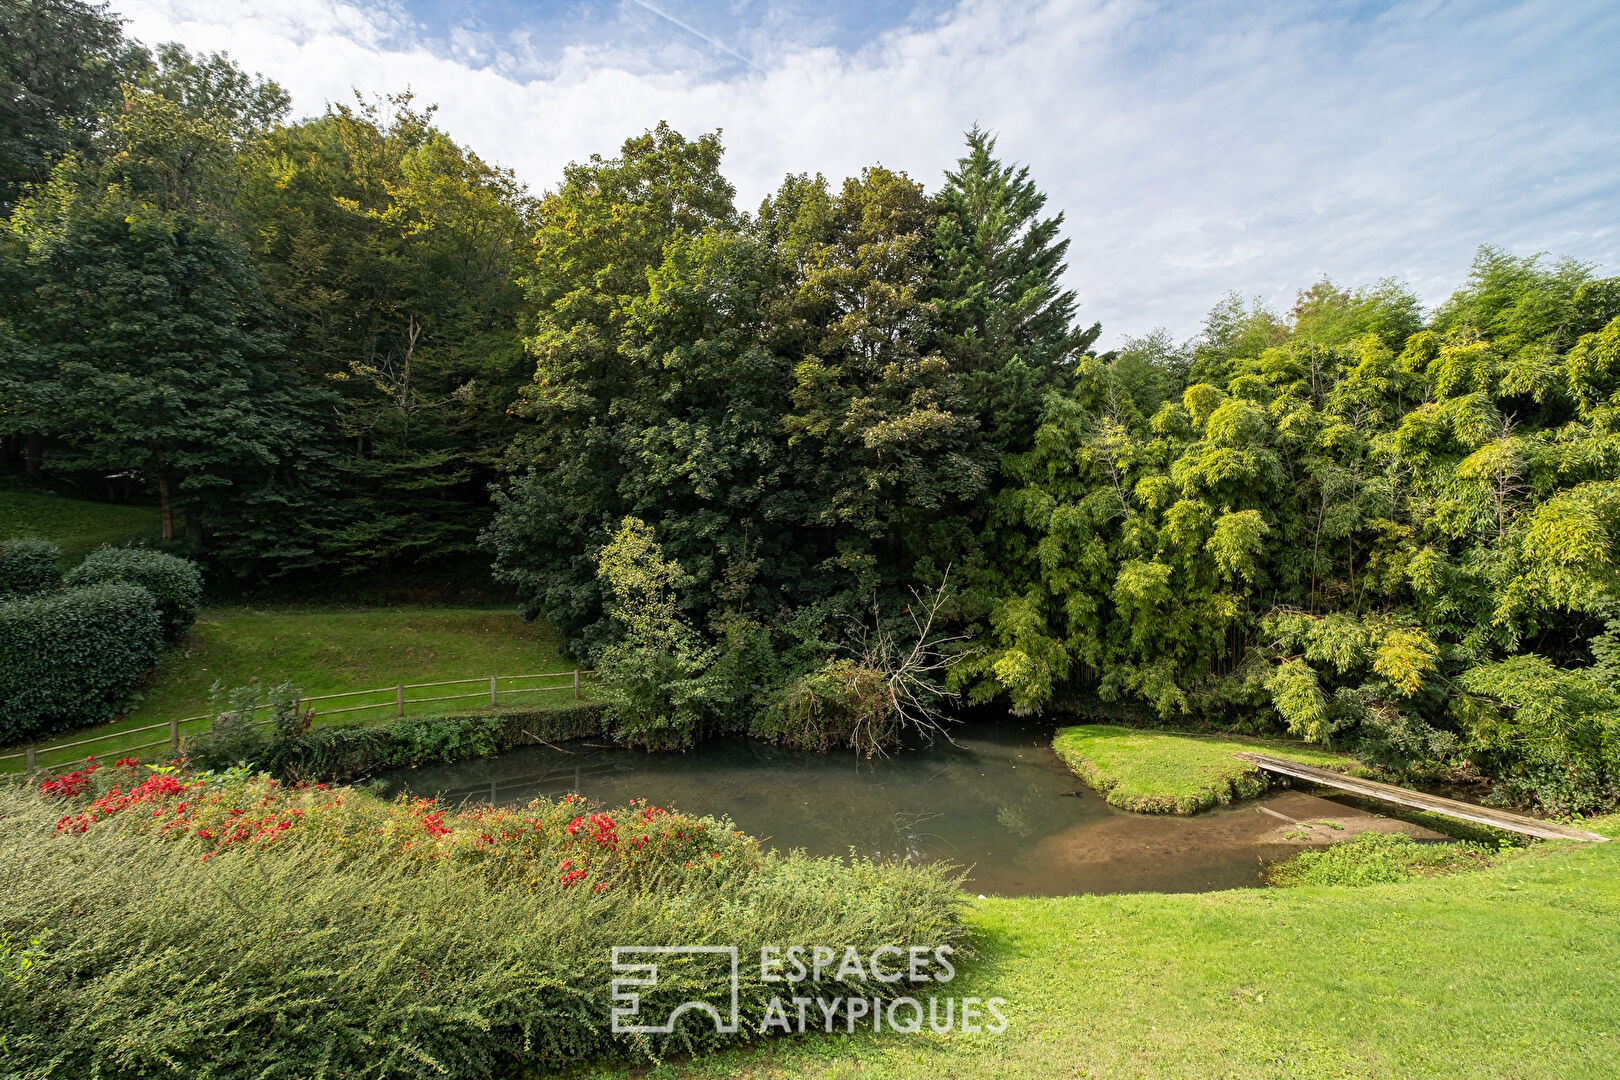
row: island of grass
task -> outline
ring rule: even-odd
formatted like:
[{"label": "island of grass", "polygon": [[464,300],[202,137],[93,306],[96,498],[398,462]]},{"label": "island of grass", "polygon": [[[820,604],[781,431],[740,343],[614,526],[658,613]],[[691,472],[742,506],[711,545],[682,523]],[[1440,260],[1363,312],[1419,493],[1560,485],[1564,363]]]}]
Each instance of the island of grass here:
[{"label": "island of grass", "polygon": [[1356,763],[1350,755],[1294,742],[1231,736],[1215,737],[1169,733],[1106,725],[1088,724],[1061,728],[1054,739],[1053,750],[1082,781],[1102,794],[1110,805],[1137,812],[1188,815],[1258,795],[1266,788],[1266,777],[1258,767],[1236,756],[1244,752],[1267,752],[1317,767],[1346,771]]}]

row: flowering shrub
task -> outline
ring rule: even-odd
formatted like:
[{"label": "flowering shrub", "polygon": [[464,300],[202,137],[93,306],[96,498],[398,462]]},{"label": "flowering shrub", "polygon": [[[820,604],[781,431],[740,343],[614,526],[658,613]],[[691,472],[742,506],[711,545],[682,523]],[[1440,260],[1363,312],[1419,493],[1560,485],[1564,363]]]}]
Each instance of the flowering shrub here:
[{"label": "flowering shrub", "polygon": [[[21,941],[50,928],[52,948],[32,969],[25,988],[0,985],[0,1038],[8,1042],[7,1069],[25,1075],[475,1077],[537,1073],[593,1054],[693,1052],[753,1034],[767,998],[757,982],[742,987],[743,1030],[725,1039],[695,1019],[651,1040],[614,1035],[606,1022],[611,950],[616,945],[727,943],[746,956],[766,944],[842,943],[868,953],[879,945],[961,945],[958,879],[944,868],[782,855],[765,850],[722,820],[700,818],[643,802],[600,808],[576,796],[512,809],[450,808],[431,800],[383,800],[354,788],[282,784],[241,770],[189,774],[123,761],[27,787],[0,788],[7,858],[0,860],[0,933]],[[730,1006],[730,977],[717,966],[672,967],[645,1001],[651,1010],[694,999]]]},{"label": "flowering shrub", "polygon": [[563,889],[588,880],[597,893],[617,884],[643,887],[676,873],[712,872],[714,859],[757,860],[758,847],[742,833],[638,800],[617,809],[590,809],[582,796],[570,795],[557,802],[538,800],[519,810],[474,808],[454,813],[432,799],[402,799],[388,802],[324,784],[286,785],[266,776],[204,773],[183,777],[166,768],[143,772],[133,757],[105,770],[91,760],[80,770],[40,784],[38,792],[54,801],[77,800],[55,823],[56,833],[80,833],[120,816],[127,831],[185,842],[203,862],[236,848],[260,848],[287,839],[310,839],[351,857],[378,852],[403,860],[446,859],[477,867],[489,878],[538,888],[553,877]]}]

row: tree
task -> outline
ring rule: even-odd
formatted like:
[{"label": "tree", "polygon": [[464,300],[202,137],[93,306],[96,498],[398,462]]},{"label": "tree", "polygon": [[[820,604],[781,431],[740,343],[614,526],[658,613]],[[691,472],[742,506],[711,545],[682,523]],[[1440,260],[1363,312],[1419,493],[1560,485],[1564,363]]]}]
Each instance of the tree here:
[{"label": "tree", "polygon": [[134,57],[123,39],[120,20],[111,14],[107,4],[89,4],[74,0],[0,0],[0,215],[9,214],[16,201],[28,187],[44,183],[56,161],[69,152],[85,149],[101,120],[118,102],[120,82]]},{"label": "tree", "polygon": [[524,251],[529,199],[510,173],[491,166],[432,126],[432,109],[417,110],[408,94],[333,108],[321,118],[276,130],[252,156],[237,210],[252,227],[254,253],[270,298],[289,321],[288,351],[307,379],[336,391],[340,407],[330,416],[344,451],[338,466],[344,508],[319,534],[322,552],[351,571],[463,559],[476,551],[476,536],[489,519],[488,485],[516,427],[509,410],[527,380],[517,317],[522,293],[515,279]]},{"label": "tree", "polygon": [[1061,237],[1063,213],[1042,219],[1046,198],[1029,177],[1029,167],[1006,164],[996,156],[996,139],[976,126],[967,133],[967,150],[937,196],[933,242],[941,264],[937,272],[942,348],[964,380],[968,399],[975,402],[983,436],[996,453],[1022,452],[1030,446],[1044,395],[1060,386],[1076,360],[1100,336],[1100,323],[1081,330],[1074,322],[1078,306],[1075,293],[1061,286],[1070,239]]},{"label": "tree", "polygon": [[833,195],[821,179],[790,178],[777,198],[761,208],[760,223],[794,273],[777,321],[795,329],[778,347],[793,360],[792,405],[781,421],[789,440],[802,510],[802,540],[823,556],[818,570],[835,575],[828,585],[858,606],[873,592],[941,573],[955,550],[970,542],[960,511],[988,487],[996,456],[978,435],[978,418],[967,404],[962,376],[939,351],[938,308],[930,298],[933,279],[933,207],[920,186],[901,174],[873,166]]},{"label": "tree", "polygon": [[[722,150],[716,134],[690,140],[664,126],[625,142],[620,157],[570,165],[559,188],[541,199],[534,214],[537,225],[524,285],[532,321],[526,344],[536,370],[519,411],[535,422],[515,442],[509,460],[513,480],[496,497],[498,512],[485,538],[496,554],[496,577],[515,586],[528,616],[543,615],[567,634],[573,647],[589,655],[615,637],[605,615],[592,557],[645,488],[632,439],[653,440],[660,388],[658,378],[673,322],[654,307],[652,278],[666,262],[666,246],[734,223],[733,190],[718,171]],[[714,247],[675,256],[667,276],[675,291],[662,296],[679,307],[682,276],[705,273],[709,257],[724,260],[725,249]],[[710,316],[728,338],[736,337],[726,324],[749,317],[745,306],[719,304]],[[677,382],[670,389],[674,399],[690,403],[693,384]],[[688,355],[705,362],[711,353],[699,344]],[[716,387],[707,371],[698,373],[697,385]]]},{"label": "tree", "polygon": [[290,108],[290,97],[280,85],[255,74],[250,76],[223,53],[193,54],[177,42],[159,45],[155,56],[138,49],[125,74],[128,82],[161,96],[177,105],[188,115],[209,120],[238,148],[250,140],[264,136],[284,120]]},{"label": "tree", "polygon": [[181,513],[193,541],[202,539],[204,507],[223,507],[213,524],[227,537],[225,556],[236,561],[298,562],[310,554],[295,515],[300,491],[317,480],[322,466],[321,440],[308,419],[323,403],[280,355],[281,344],[244,247],[228,221],[208,199],[214,163],[227,161],[190,118],[159,96],[129,90],[129,106],[108,135],[119,149],[106,166],[67,158],[57,169],[48,188],[20,204],[7,230],[20,251],[25,282],[11,320],[18,339],[53,389],[55,436],[70,448],[66,467],[130,475],[156,492],[165,540],[176,537]]}]

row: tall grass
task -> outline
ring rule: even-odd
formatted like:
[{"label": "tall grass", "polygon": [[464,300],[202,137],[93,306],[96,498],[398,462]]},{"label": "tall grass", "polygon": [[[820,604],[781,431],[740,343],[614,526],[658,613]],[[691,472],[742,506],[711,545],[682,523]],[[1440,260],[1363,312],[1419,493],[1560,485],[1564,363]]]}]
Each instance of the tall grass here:
[{"label": "tall grass", "polygon": [[[616,945],[711,944],[738,945],[744,971],[741,1040],[753,1039],[767,994],[747,973],[763,944],[898,945],[961,945],[956,878],[944,869],[775,855],[722,822],[627,807],[591,819],[580,803],[536,803],[523,812],[448,812],[429,802],[386,802],[352,789],[285,789],[263,779],[187,779],[108,813],[95,813],[90,799],[135,787],[134,769],[107,769],[78,792],[50,795],[14,786],[0,792],[0,932],[19,940],[44,937],[44,953],[20,981],[0,980],[0,1034],[10,1047],[0,1069],[37,1077],[491,1077],[597,1055],[701,1051],[722,1041],[709,1024],[687,1023],[670,1036],[626,1037],[609,1031],[610,949]],[[729,1005],[730,979],[717,966],[671,964],[643,1007],[650,1014],[692,997]],[[622,843],[609,848],[591,833],[603,819]],[[867,996],[887,988],[864,985],[845,992]]]}]

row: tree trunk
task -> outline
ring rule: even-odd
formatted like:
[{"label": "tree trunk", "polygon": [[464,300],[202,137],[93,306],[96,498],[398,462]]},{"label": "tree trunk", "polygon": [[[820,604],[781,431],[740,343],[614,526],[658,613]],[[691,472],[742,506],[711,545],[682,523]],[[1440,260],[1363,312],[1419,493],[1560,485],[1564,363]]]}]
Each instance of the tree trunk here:
[{"label": "tree trunk", "polygon": [[174,540],[174,518],[169,479],[166,470],[159,469],[157,479],[160,502],[161,536],[164,541]]},{"label": "tree trunk", "polygon": [[29,480],[38,479],[41,473],[44,454],[44,436],[36,433],[27,435],[24,454],[25,470],[25,475]]}]

